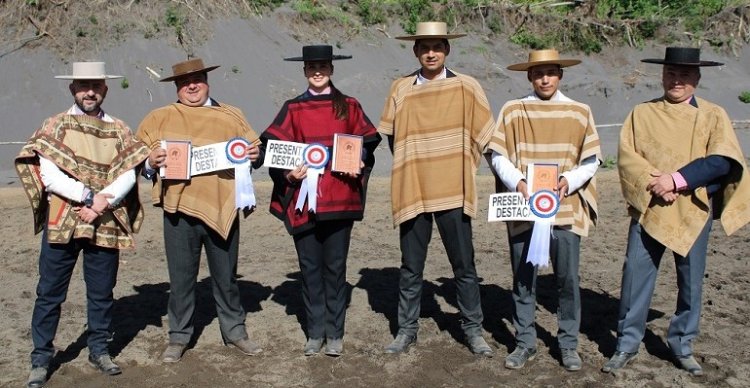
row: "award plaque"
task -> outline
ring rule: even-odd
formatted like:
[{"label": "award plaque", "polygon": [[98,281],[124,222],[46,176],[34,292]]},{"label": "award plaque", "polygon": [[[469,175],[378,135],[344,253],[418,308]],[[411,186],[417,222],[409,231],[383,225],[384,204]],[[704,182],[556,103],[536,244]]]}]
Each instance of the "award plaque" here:
[{"label": "award plaque", "polygon": [[358,174],[362,171],[360,166],[362,158],[363,138],[362,136],[342,134],[334,134],[334,141],[332,163],[332,171],[342,172],[347,173]]},{"label": "award plaque", "polygon": [[191,176],[191,171],[190,167],[191,163],[191,142],[184,140],[163,140],[161,146],[165,149],[167,154],[166,159],[166,165],[160,169],[160,175],[162,179],[183,180],[189,180]]},{"label": "award plaque", "polygon": [[529,194],[532,194],[538,191],[545,190],[556,192],[558,183],[559,171],[558,165],[553,163],[536,163],[532,164],[529,164],[527,168],[527,180],[529,188]]}]

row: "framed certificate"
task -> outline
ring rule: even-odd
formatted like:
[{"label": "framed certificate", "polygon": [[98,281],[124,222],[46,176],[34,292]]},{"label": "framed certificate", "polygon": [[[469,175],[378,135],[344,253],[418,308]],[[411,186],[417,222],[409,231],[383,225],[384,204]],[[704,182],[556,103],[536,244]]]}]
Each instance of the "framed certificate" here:
[{"label": "framed certificate", "polygon": [[191,168],[192,146],[190,141],[186,140],[162,140],[161,145],[166,151],[166,162],[165,166],[160,168],[160,175],[162,179],[181,180],[189,180],[191,176]]},{"label": "framed certificate", "polygon": [[359,174],[361,171],[360,165],[362,157],[363,140],[362,136],[343,134],[334,134],[334,142],[332,160],[332,171]]},{"label": "framed certificate", "polygon": [[532,194],[540,190],[547,190],[556,192],[559,174],[559,168],[557,164],[551,163],[532,163],[527,166],[527,179],[529,190],[529,194]]}]

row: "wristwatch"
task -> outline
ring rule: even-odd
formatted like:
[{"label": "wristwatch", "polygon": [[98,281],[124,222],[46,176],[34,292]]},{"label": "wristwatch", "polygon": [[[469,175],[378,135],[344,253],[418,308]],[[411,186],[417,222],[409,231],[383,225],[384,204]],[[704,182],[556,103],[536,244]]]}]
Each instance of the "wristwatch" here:
[{"label": "wristwatch", "polygon": [[93,190],[89,190],[86,196],[83,200],[84,205],[88,208],[91,208],[93,204],[94,200],[94,194]]}]

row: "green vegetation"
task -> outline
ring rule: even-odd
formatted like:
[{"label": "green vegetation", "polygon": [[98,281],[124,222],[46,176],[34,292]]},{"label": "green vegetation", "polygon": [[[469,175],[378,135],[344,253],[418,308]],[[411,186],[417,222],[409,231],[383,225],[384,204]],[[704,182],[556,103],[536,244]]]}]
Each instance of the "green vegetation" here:
[{"label": "green vegetation", "polygon": [[129,88],[129,82],[127,78],[125,77],[121,80],[120,85],[122,89],[126,89]]},{"label": "green vegetation", "polygon": [[603,169],[612,169],[616,167],[617,165],[617,159],[611,155],[607,155],[602,162],[601,167]]},{"label": "green vegetation", "polygon": [[743,91],[738,97],[741,102],[748,104],[746,103],[750,103],[750,91]]},{"label": "green vegetation", "polygon": [[406,34],[414,33],[418,21],[439,20],[447,22],[451,31],[465,32],[495,40],[508,40],[522,47],[535,49],[554,47],[564,51],[600,52],[604,47],[627,45],[640,48],[648,41],[661,43],[699,46],[705,43],[736,54],[741,46],[750,42],[750,14],[747,0],[516,0],[196,0],[106,2],[15,0],[0,0],[0,24],[13,35],[20,36],[31,27],[36,30],[38,41],[63,55],[101,48],[102,37],[119,42],[134,33],[150,39],[168,39],[184,48],[188,53],[211,35],[210,30],[216,20],[264,14],[285,3],[297,14],[289,18],[285,12],[281,20],[307,35],[318,35],[330,41],[347,40],[374,25],[389,36],[393,26],[400,26]]}]

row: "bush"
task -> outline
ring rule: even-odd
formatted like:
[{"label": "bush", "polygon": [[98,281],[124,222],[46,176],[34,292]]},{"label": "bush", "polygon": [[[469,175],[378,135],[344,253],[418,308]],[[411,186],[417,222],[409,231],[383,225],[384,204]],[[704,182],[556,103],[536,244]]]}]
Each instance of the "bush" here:
[{"label": "bush", "polygon": [[750,103],[750,91],[743,91],[738,97],[741,102],[748,104],[746,103]]}]

